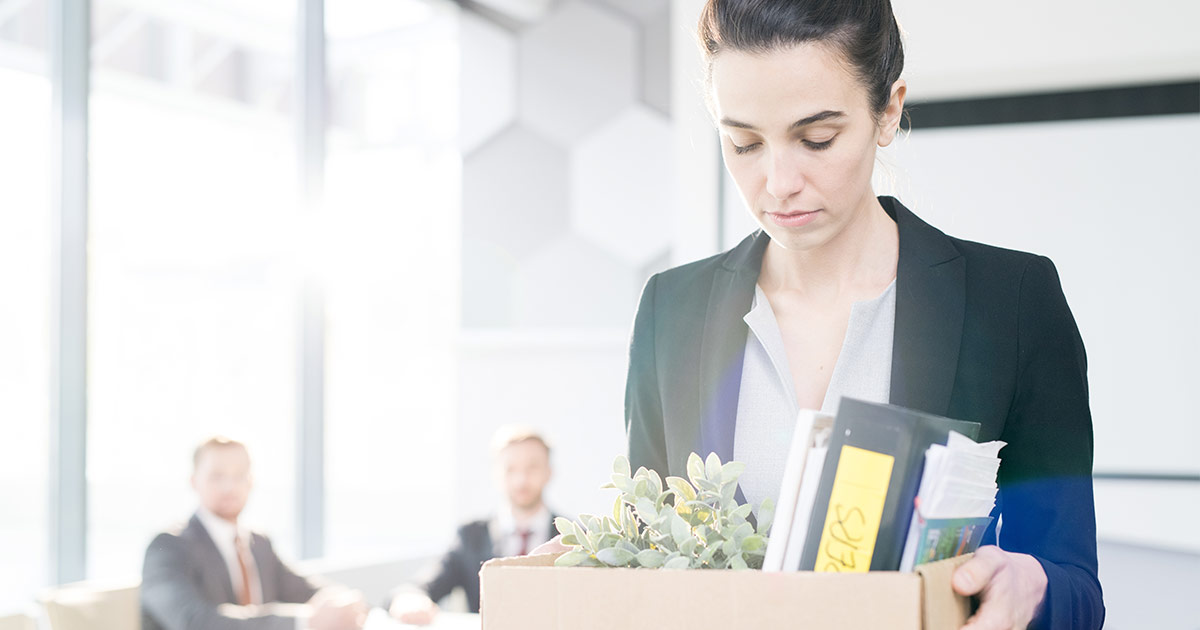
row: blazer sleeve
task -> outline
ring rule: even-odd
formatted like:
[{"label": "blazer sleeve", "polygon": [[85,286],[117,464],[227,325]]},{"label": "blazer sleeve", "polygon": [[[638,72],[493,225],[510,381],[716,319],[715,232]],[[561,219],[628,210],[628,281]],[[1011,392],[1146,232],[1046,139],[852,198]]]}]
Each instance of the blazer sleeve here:
[{"label": "blazer sleeve", "polygon": [[274,551],[269,539],[263,537],[262,541],[267,545],[269,554],[273,565],[273,572],[278,582],[278,601],[286,603],[304,603],[309,601],[316,593],[322,585],[317,581],[305,577],[298,574],[288,565],[282,561]]},{"label": "blazer sleeve", "polygon": [[1049,582],[1043,603],[1031,628],[1086,629],[1101,628],[1105,613],[1098,576],[1095,515],[1092,484],[1093,432],[1088,396],[1086,356],[1078,328],[1066,302],[1055,266],[1048,258],[1038,256],[1027,262],[1020,285],[1018,313],[1018,372],[1016,389],[1002,437],[1008,444],[1001,452],[1002,461],[998,476],[1001,515],[999,546],[1005,550],[1033,555],[1045,570]]},{"label": "blazer sleeve", "polygon": [[635,318],[629,349],[628,368],[625,398],[625,425],[628,447],[628,458],[633,469],[643,466],[657,472],[664,477],[669,474],[662,404],[657,373],[657,353],[655,333],[656,284],[658,277],[657,273],[649,279],[643,290]]},{"label": "blazer sleeve", "polygon": [[428,595],[430,599],[436,602],[450,594],[456,586],[463,585],[463,577],[459,569],[463,564],[463,557],[466,547],[463,540],[464,530],[460,528],[454,546],[445,552],[436,565],[426,572],[420,583],[422,589]]},{"label": "blazer sleeve", "polygon": [[145,613],[157,620],[164,630],[295,630],[297,623],[295,617],[273,614],[257,616],[243,616],[239,613],[249,610],[245,607],[219,606],[205,599],[193,575],[194,567],[183,540],[176,536],[164,533],[155,538],[149,547],[144,560],[143,577],[140,591],[141,605]]}]

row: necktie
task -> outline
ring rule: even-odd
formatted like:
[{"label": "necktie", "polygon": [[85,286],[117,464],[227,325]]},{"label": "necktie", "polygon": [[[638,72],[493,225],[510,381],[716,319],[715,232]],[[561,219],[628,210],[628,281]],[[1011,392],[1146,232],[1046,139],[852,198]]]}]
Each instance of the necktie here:
[{"label": "necktie", "polygon": [[518,529],[517,532],[521,539],[521,545],[517,555],[522,556],[527,554],[529,550],[529,542],[532,532],[530,529]]},{"label": "necktie", "polygon": [[237,558],[242,580],[240,592],[238,594],[238,604],[243,606],[251,604],[251,600],[250,575],[248,569],[248,559],[245,554],[249,550],[245,550],[241,538],[235,535],[234,543],[237,554]]}]

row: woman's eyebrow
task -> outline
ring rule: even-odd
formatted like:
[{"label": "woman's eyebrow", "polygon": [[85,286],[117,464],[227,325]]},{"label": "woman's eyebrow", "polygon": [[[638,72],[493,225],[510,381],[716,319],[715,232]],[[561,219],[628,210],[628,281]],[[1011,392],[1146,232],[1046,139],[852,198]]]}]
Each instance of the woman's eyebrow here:
[{"label": "woman's eyebrow", "polygon": [[[793,130],[800,127],[827,120],[845,117],[845,113],[841,111],[830,110],[826,110],[798,120],[793,123],[789,126],[789,130]],[[726,117],[721,119],[720,124],[724,126],[744,129],[758,131],[758,127]]]}]

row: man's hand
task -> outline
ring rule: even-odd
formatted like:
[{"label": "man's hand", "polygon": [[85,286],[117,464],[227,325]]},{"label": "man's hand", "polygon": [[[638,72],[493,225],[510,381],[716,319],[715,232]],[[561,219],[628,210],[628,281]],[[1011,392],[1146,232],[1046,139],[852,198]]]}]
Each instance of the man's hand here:
[{"label": "man's hand", "polygon": [[1007,552],[995,546],[983,546],[976,551],[974,557],[956,570],[952,580],[952,586],[957,593],[964,596],[980,595],[981,604],[976,614],[971,617],[963,630],[1001,630],[1024,629],[1032,621],[1044,599],[1048,580],[1040,562],[1030,555]]},{"label": "man's hand", "polygon": [[433,622],[439,611],[438,605],[422,592],[404,592],[397,595],[393,600],[388,613],[402,623],[414,625],[428,625]]},{"label": "man's hand", "polygon": [[365,600],[360,592],[337,588],[327,588],[320,591],[307,602],[312,608],[312,614],[308,623],[309,630],[360,630],[365,623],[368,611]]}]

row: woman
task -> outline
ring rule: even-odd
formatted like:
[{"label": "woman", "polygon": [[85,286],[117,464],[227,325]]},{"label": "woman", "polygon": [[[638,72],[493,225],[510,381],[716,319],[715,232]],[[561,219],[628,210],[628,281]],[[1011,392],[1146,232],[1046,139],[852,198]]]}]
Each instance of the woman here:
[{"label": "woman", "polygon": [[897,132],[906,94],[900,33],[888,0],[708,0],[698,29],[707,62],[709,99],[720,132],[725,163],[760,229],[728,252],[654,275],[644,288],[632,337],[626,399],[626,425],[632,464],[683,476],[688,452],[712,453],[747,463],[744,496],[754,504],[777,493],[796,408],[834,409],[843,394],[982,423],[981,439],[1007,441],[999,474],[999,537],[993,527],[976,556],[956,573],[953,586],[963,595],[979,595],[982,603],[968,628],[1097,628],[1104,613],[1097,573],[1094,512],[1091,482],[1092,436],[1083,345],[1051,262],[1046,258],[951,238],[925,223],[892,197],[875,197],[870,182],[877,147],[889,145]]}]

